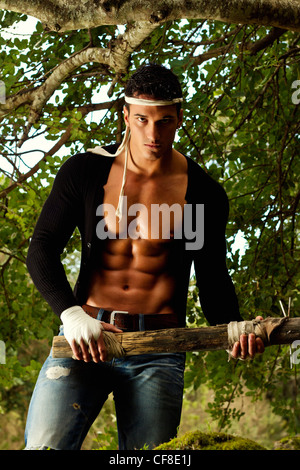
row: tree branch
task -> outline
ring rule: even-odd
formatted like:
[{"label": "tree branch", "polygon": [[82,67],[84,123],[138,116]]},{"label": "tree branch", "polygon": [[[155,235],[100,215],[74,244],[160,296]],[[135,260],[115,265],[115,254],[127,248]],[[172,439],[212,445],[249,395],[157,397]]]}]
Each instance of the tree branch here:
[{"label": "tree branch", "polygon": [[[140,331],[121,333],[108,333],[108,335],[112,335],[123,349],[123,356],[128,356],[156,352],[165,352],[202,351],[222,350],[230,348],[231,343],[228,333],[228,324],[223,324],[210,327],[194,328],[175,328],[147,331]],[[249,321],[246,323],[259,325],[258,329],[254,333],[263,340],[265,346],[270,346],[278,344],[290,344],[294,341],[300,338],[300,318],[276,318],[268,317],[261,321]],[[72,357],[73,353],[68,342],[64,336],[55,336],[52,343],[53,349],[53,357],[59,358],[68,357]]]},{"label": "tree branch", "polygon": [[246,49],[251,52],[252,56],[264,49],[271,45],[281,36],[286,32],[284,29],[278,28],[273,28],[268,35],[254,43],[247,43],[246,45]]},{"label": "tree branch", "polygon": [[0,191],[0,199],[5,197],[13,190],[18,186],[19,186],[25,181],[32,176],[39,170],[41,162],[45,161],[50,156],[54,155],[68,140],[70,136],[72,128],[72,125],[69,125],[63,135],[59,140],[52,148],[50,151],[45,154],[43,158],[26,173],[22,174],[19,179],[6,188]]},{"label": "tree branch", "polygon": [[[19,186],[25,181],[32,176],[39,170],[41,162],[45,161],[49,156],[53,156],[62,146],[66,144],[71,134],[72,128],[72,124],[70,124],[62,136],[58,141],[43,157],[39,162],[26,173],[20,174],[18,180],[14,182],[9,186],[1,191],[0,192],[0,199],[4,198],[13,190],[18,186]],[[76,110],[80,112],[84,116],[91,112],[99,110],[108,109],[112,108],[114,106],[120,108],[124,102],[123,98],[117,100],[101,103],[92,103],[82,106],[76,107]],[[10,161],[11,165],[14,163]]]},{"label": "tree branch", "polygon": [[42,85],[27,92],[22,92],[18,95],[8,98],[5,105],[0,106],[0,116],[4,117],[9,111],[27,103],[31,103],[29,116],[27,125],[18,145],[20,147],[27,137],[32,126],[39,118],[44,106],[55,91],[72,72],[87,63],[94,62],[101,63],[107,65],[117,73],[121,74],[126,72],[132,52],[137,48],[152,31],[158,27],[157,23],[142,22],[136,23],[133,27],[129,27],[125,33],[117,38],[112,44],[110,48],[88,47],[73,55],[58,65],[49,76]]},{"label": "tree branch", "polygon": [[[286,32],[286,30],[278,28],[273,28],[270,33],[263,38],[253,43],[250,42],[243,44],[242,49],[248,51],[253,55],[257,54],[259,52],[264,49],[273,44],[273,42]],[[212,49],[200,55],[193,60],[193,65],[199,65],[205,61],[225,54],[229,52],[231,47],[231,42],[230,44],[216,48],[212,48]]]},{"label": "tree branch", "polygon": [[0,8],[26,14],[37,18],[50,30],[63,32],[63,31],[93,28],[105,24],[127,24],[131,22],[140,21],[157,23],[180,19],[210,19],[239,24],[255,24],[278,27],[294,31],[300,31],[300,2],[292,0],[229,0],[225,2],[213,0],[191,0],[187,1],[179,0],[158,0],[154,2],[150,0],[106,0],[84,2],[80,0],[49,0],[45,2],[41,0],[0,0]]}]

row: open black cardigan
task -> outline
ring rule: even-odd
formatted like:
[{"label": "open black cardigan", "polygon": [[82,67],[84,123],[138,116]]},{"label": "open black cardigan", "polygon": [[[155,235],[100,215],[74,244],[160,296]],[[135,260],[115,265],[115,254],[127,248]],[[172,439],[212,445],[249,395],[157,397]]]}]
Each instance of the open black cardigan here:
[{"label": "open black cardigan", "polygon": [[[57,174],[50,194],[45,203],[36,225],[28,251],[27,264],[31,276],[37,288],[58,316],[66,309],[72,306],[85,304],[93,256],[93,248],[101,242],[96,237],[96,226],[100,219],[96,215],[96,209],[103,201],[104,188],[114,157],[101,156],[90,152],[86,152],[70,157],[61,167]],[[191,265],[193,261],[199,290],[200,303],[206,318],[211,325],[226,323],[236,320],[241,321],[237,299],[234,287],[226,266],[226,252],[225,231],[229,210],[228,199],[222,187],[216,182],[196,163],[190,158],[186,156],[188,164],[188,184],[186,198],[188,204],[204,204],[204,244],[201,250],[179,250],[176,262],[180,275],[180,283],[176,293],[176,304],[181,312],[180,325],[185,326],[186,304]],[[60,256],[77,226],[81,234],[82,246],[80,271],[74,292],[67,279],[64,268],[60,260]],[[113,153],[116,147],[110,146],[105,149]],[[185,239],[175,242],[185,243]]]}]

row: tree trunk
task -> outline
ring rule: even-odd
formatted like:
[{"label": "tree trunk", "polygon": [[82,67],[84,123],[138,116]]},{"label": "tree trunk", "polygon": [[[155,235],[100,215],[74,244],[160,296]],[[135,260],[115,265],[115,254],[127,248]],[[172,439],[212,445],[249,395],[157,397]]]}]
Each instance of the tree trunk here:
[{"label": "tree trunk", "polygon": [[[117,333],[113,335],[120,344],[123,349],[123,355],[125,356],[149,353],[166,353],[192,351],[225,350],[229,348],[228,329],[228,324],[210,327],[167,329],[151,331],[123,333]],[[290,344],[296,340],[300,340],[300,318],[268,318],[260,322],[246,322],[249,324],[258,324],[262,333],[254,332],[259,336],[264,340],[265,346],[280,344]],[[54,358],[72,357],[72,351],[64,336],[55,336],[53,340],[53,345],[52,354]]]}]

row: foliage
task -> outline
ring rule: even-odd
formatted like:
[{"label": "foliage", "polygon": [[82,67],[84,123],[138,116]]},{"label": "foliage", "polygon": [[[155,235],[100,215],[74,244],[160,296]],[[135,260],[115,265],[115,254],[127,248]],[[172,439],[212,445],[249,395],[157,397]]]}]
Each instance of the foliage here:
[{"label": "foliage", "polygon": [[199,431],[188,433],[179,438],[176,438],[167,443],[159,445],[156,450],[232,450],[266,450],[260,445],[251,440],[222,433],[203,433]]},{"label": "foliage", "polygon": [[[122,126],[118,103],[128,74],[143,62],[153,61],[169,65],[181,79],[186,100],[184,107],[185,121],[178,135],[176,148],[194,159],[227,190],[231,209],[227,230],[228,240],[228,265],[235,284],[243,317],[248,320],[259,314],[265,316],[282,316],[279,299],[286,305],[291,297],[291,315],[299,316],[299,230],[297,224],[299,209],[299,114],[300,110],[293,86],[299,78],[299,34],[283,30],[274,41],[271,29],[250,25],[229,25],[214,21],[192,21],[167,22],[157,29],[132,53],[129,69],[116,77],[113,69],[100,63],[86,63],[69,74],[49,99],[29,132],[25,132],[31,104],[22,104],[3,116],[0,141],[1,189],[0,211],[1,223],[0,274],[1,340],[5,342],[7,364],[0,366],[0,377],[3,411],[14,407],[14,392],[16,385],[32,383],[37,373],[39,358],[21,357],[22,348],[38,338],[50,340],[58,325],[58,321],[32,284],[25,266],[28,243],[38,216],[59,167],[69,156],[93,146],[119,140]],[[214,400],[206,406],[221,430],[240,417],[240,411],[231,407],[234,398],[246,393],[256,400],[266,396],[272,405],[274,412],[284,417],[287,432],[299,432],[299,405],[297,368],[290,369],[288,349],[272,347],[251,363],[227,362],[226,352],[192,353],[187,356],[186,390],[196,389],[205,382],[214,392]],[[7,97],[26,92],[43,84],[56,67],[71,56],[89,46],[106,48],[121,35],[120,28],[112,26],[63,33],[47,32],[38,21],[29,34],[7,34],[7,28],[23,25],[27,16],[1,11],[0,79],[4,82]],[[62,256],[71,283],[76,279],[80,246],[77,232]],[[199,326],[205,323],[192,281],[187,311],[189,324]],[[236,243],[240,235],[244,244],[237,249]]]},{"label": "foliage", "polygon": [[287,436],[289,437],[284,438],[277,443],[276,442],[275,449],[276,450],[300,450],[300,441],[299,437],[291,437]]}]

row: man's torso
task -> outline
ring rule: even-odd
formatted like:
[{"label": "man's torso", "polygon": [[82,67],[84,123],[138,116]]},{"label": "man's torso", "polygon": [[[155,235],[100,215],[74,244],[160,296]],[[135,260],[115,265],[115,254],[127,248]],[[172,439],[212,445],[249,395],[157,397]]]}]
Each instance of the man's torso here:
[{"label": "man's torso", "polygon": [[115,216],[115,210],[118,205],[123,169],[116,159],[111,168],[104,190],[104,197],[105,225],[105,231],[109,230],[109,235],[96,252],[93,261],[94,269],[91,279],[87,303],[107,309],[115,309],[127,311],[131,313],[173,313],[176,308],[174,304],[174,296],[177,286],[176,259],[177,245],[174,239],[174,233],[182,224],[183,210],[188,182],[186,158],[177,153],[178,160],[171,173],[149,177],[131,171],[127,172],[125,191],[126,201],[125,210],[120,223]]}]

